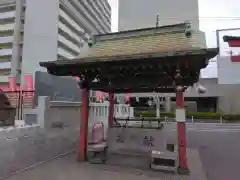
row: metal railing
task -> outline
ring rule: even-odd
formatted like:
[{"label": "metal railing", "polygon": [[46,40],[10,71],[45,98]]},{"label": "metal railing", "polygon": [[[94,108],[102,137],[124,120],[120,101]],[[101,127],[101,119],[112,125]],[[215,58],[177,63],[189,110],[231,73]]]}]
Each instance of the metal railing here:
[{"label": "metal railing", "polygon": [[11,107],[15,108],[16,112],[16,119],[19,120],[23,119],[23,110],[26,108],[33,108],[34,106],[34,101],[35,91],[4,91],[4,93],[7,97],[10,103]]},{"label": "metal railing", "polygon": [[114,122],[112,127],[116,127],[131,128],[135,128],[152,129],[161,129],[163,126],[164,119],[163,118],[145,117],[135,117],[133,118],[114,118]]}]

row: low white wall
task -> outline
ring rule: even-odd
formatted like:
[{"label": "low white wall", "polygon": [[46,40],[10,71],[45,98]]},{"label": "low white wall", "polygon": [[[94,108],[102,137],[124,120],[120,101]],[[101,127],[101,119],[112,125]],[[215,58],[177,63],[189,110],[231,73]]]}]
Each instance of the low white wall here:
[{"label": "low white wall", "polygon": [[[42,128],[49,128],[55,123],[61,123],[65,126],[75,127],[80,125],[79,122],[80,122],[80,118],[81,110],[80,112],[81,102],[54,101],[50,102],[48,97],[41,97],[39,98],[38,115],[38,122]],[[93,124],[97,122],[103,122],[107,127],[108,115],[108,103],[90,103],[89,106],[89,127],[92,127]],[[114,116],[117,118],[125,118],[130,117],[130,118],[134,117],[134,112],[133,107],[127,106],[129,105],[116,104],[114,110]]]},{"label": "low white wall", "polygon": [[[55,125],[60,125],[75,128],[80,126],[81,104],[80,102],[55,101],[50,102],[48,97],[39,97],[38,116],[38,122],[42,128],[50,128]],[[89,119],[88,124],[89,132],[88,136],[90,141],[92,137],[92,129],[95,123],[103,122],[105,131],[104,135],[106,139],[107,134],[108,120],[108,102],[103,103],[90,103],[89,108]],[[126,105],[116,104],[114,109],[114,116],[117,118],[125,118],[130,117],[131,119],[134,115],[134,111],[132,106]]]},{"label": "low white wall", "polygon": [[[44,127],[47,128],[51,127],[51,124],[56,123],[63,123],[65,127],[66,126],[75,127],[79,127],[80,118],[81,110],[80,112],[81,103],[79,102],[72,102],[56,101],[52,101],[51,103],[50,101],[50,105],[46,111],[47,113],[44,124],[45,124]],[[105,139],[107,137],[108,117],[108,102],[104,103],[90,103],[89,108],[89,118],[88,125],[89,131],[88,137],[91,142],[92,134],[92,129],[94,125],[95,124],[100,122],[103,123],[104,127],[104,135]],[[131,107],[127,105],[116,104],[114,110],[114,116],[117,118],[122,118],[133,117],[134,115],[133,107]]]},{"label": "low white wall", "polygon": [[80,113],[81,115],[80,109],[81,103],[79,102],[69,102],[51,101],[46,112],[46,117],[44,121],[45,125],[44,127],[47,128],[52,128],[50,127],[60,123],[61,124],[65,127],[66,126],[72,128],[79,127],[80,125]]}]

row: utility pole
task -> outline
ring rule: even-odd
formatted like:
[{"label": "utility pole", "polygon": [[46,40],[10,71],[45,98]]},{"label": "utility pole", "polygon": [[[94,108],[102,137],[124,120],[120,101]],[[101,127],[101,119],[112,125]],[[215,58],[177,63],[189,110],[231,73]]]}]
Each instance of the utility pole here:
[{"label": "utility pole", "polygon": [[156,27],[159,27],[159,15],[157,15],[156,18]]}]

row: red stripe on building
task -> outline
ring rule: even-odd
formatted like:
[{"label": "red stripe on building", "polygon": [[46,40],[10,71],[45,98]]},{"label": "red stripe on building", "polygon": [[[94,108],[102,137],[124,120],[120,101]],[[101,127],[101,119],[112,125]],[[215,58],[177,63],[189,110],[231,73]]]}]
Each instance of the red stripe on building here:
[{"label": "red stripe on building", "polygon": [[232,39],[234,40],[229,40],[228,43],[231,50],[230,53],[231,51],[231,61],[234,62],[240,62],[240,49],[239,51],[240,45],[240,40],[236,39]]},{"label": "red stripe on building", "polygon": [[240,47],[240,40],[232,40],[228,41],[229,46],[232,47]]},{"label": "red stripe on building", "polygon": [[231,61],[234,62],[240,62],[240,56],[231,56]]}]

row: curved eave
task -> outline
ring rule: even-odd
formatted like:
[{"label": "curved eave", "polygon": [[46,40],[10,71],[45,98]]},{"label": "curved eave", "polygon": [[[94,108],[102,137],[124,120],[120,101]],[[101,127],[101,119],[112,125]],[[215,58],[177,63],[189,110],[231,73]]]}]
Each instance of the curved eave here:
[{"label": "curved eave", "polygon": [[[163,59],[174,57],[178,57],[187,61],[188,58],[192,56],[199,56],[199,60],[205,62],[210,59],[214,57],[218,54],[219,50],[218,48],[211,48],[207,49],[197,49],[186,51],[177,51],[158,53],[139,54],[127,55],[123,56],[95,57],[91,57],[78,59],[66,60],[62,60],[46,62],[40,62],[40,66],[47,68],[50,74],[53,74],[59,76],[71,76],[71,69],[76,69],[76,67],[79,71],[79,72],[83,71],[87,68],[98,68],[100,64],[101,65],[119,64],[126,63],[149,63],[153,62],[160,61]],[[66,70],[66,74],[62,74],[62,72],[60,72],[63,68]],[[206,66],[208,64],[206,63],[202,63]],[[205,67],[199,67],[200,69]]]}]

